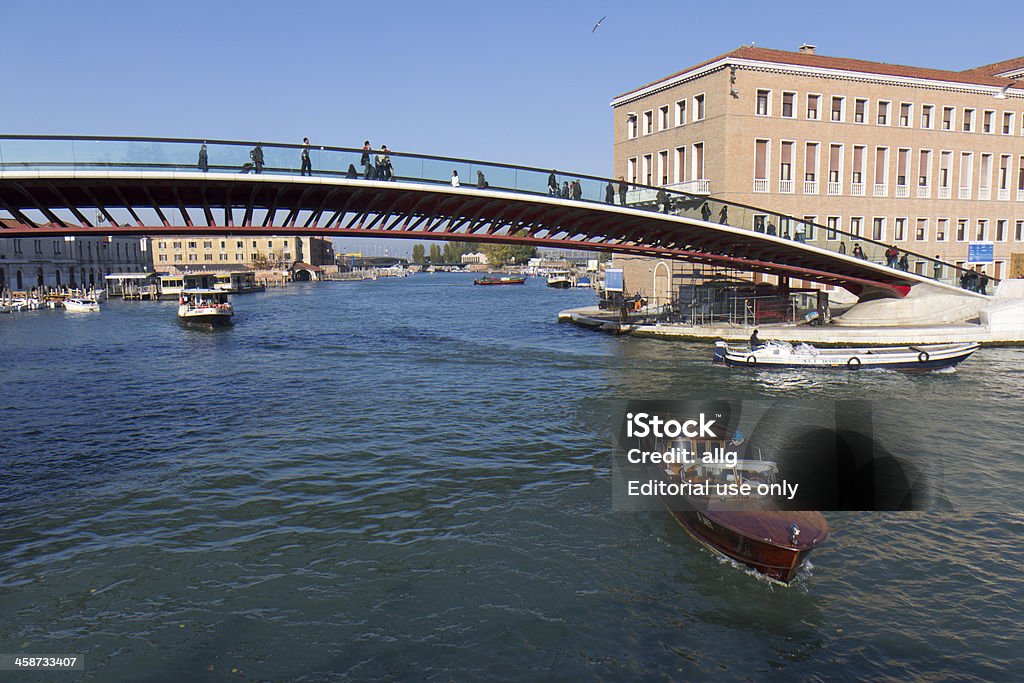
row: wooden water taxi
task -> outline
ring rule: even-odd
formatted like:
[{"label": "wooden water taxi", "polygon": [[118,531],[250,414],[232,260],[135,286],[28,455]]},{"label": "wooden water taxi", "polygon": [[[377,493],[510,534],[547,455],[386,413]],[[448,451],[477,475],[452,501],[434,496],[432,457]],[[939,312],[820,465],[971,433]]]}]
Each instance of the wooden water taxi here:
[{"label": "wooden water taxi", "polygon": [[475,279],[473,285],[523,285],[526,281],[526,276],[487,276],[487,277]]}]

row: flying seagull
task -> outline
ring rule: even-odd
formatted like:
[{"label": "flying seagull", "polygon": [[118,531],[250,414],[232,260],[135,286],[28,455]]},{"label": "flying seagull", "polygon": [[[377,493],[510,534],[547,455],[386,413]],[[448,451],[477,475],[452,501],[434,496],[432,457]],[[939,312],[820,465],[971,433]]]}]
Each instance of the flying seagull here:
[{"label": "flying seagull", "polygon": [[592,33],[594,33],[606,18],[606,16],[604,16],[599,20],[597,22],[592,29]]}]

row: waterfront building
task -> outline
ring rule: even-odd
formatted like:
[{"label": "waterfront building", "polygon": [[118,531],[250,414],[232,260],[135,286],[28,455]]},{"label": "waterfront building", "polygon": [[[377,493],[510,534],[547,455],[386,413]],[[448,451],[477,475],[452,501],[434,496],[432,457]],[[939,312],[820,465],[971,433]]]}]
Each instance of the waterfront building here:
[{"label": "waterfront building", "polygon": [[[780,212],[826,227],[825,239],[836,244],[843,238],[828,227],[896,245],[899,249],[971,267],[967,249],[971,242],[991,243],[993,259],[983,267],[996,278],[1024,275],[1024,80],[1024,57],[962,71],[949,71],[818,55],[814,46],[804,45],[796,52],[745,46],[617,96],[614,100],[614,173],[635,184],[668,187]],[[766,231],[768,217],[752,214],[744,227]],[[910,256],[910,270],[929,276],[927,261]],[[641,269],[653,280],[635,288],[651,292],[656,267],[648,264]]]},{"label": "waterfront building", "polygon": [[[105,276],[116,273],[147,272],[152,271],[152,262],[147,239],[135,237],[61,237],[0,238],[0,291],[22,291],[38,288],[103,288]],[[10,222],[12,228],[17,224],[0,218],[0,222]]]},{"label": "waterfront building", "polygon": [[320,266],[334,264],[334,249],[330,239],[321,237],[261,236],[192,235],[188,236],[159,236],[152,239],[153,264],[157,270],[229,269],[240,265],[258,269],[287,269],[296,263]]}]

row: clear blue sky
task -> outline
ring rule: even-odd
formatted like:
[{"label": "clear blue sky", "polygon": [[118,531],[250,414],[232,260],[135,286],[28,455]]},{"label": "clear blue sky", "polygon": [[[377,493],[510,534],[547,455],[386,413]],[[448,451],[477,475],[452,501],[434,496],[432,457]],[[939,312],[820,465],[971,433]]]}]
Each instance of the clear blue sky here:
[{"label": "clear blue sky", "polygon": [[[805,41],[816,45],[820,54],[958,70],[1024,54],[1019,35],[1019,2],[996,0],[971,6],[946,0],[842,3],[813,2],[562,2],[523,0],[511,3],[336,0],[316,2],[185,0],[161,2],[82,0],[75,2],[6,2],[2,14],[3,103],[0,107],[0,131],[7,133],[108,134],[259,139],[359,146],[365,138],[393,149],[467,157],[606,175],[611,172],[611,99],[618,94],[744,44],[793,50]],[[596,32],[590,30],[600,17],[608,16]]]}]

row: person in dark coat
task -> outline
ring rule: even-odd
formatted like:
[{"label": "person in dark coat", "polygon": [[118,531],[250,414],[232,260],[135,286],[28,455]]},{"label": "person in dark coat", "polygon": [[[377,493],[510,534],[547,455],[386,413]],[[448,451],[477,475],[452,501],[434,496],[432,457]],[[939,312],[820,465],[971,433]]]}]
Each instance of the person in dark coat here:
[{"label": "person in dark coat", "polygon": [[838,249],[838,253],[842,255],[844,255],[847,253],[847,249],[844,241],[841,240]]},{"label": "person in dark coat", "polygon": [[375,170],[371,162],[371,150],[370,142],[366,139],[362,148],[362,153],[360,162],[364,170],[364,179],[372,179],[375,175]]},{"label": "person in dark coat", "polygon": [[357,170],[353,164],[349,164],[348,170],[346,174],[346,178],[352,179],[356,179],[358,176]]},{"label": "person in dark coat", "polygon": [[307,175],[312,176],[311,164],[309,147],[310,145],[309,137],[303,137],[303,145],[301,153],[301,164],[300,175],[304,176]]},{"label": "person in dark coat", "polygon": [[719,223],[724,225],[728,225],[728,205],[723,204],[723,205],[720,211]]},{"label": "person in dark coat", "polygon": [[478,189],[487,189],[489,185],[488,184],[482,171],[478,170],[477,173],[477,185],[476,185]]},{"label": "person in dark coat", "polygon": [[711,208],[705,200],[701,208],[701,216],[704,221],[709,221],[711,216]]},{"label": "person in dark coat", "polygon": [[250,155],[253,164],[254,172],[258,174],[262,172],[264,165],[264,155],[261,143],[257,143],[257,145],[251,150]]},{"label": "person in dark coat", "polygon": [[978,284],[977,291],[983,295],[987,295],[987,286],[989,282],[989,278],[983,270],[978,273]]},{"label": "person in dark coat", "polygon": [[198,157],[198,168],[203,172],[208,172],[208,155],[207,146],[204,142],[201,146]]},{"label": "person in dark coat", "polygon": [[657,202],[661,207],[661,211],[664,213],[669,213],[670,209],[670,201],[667,193],[664,188],[659,188],[657,195]]},{"label": "person in dark coat", "polygon": [[615,189],[610,179],[607,183],[605,190],[605,202],[609,204],[614,204]]},{"label": "person in dark coat", "polygon": [[563,181],[562,188],[561,187],[560,197],[567,199],[570,197],[570,192],[568,184],[568,181]]},{"label": "person in dark coat", "polygon": [[582,187],[580,181],[577,179],[572,182],[571,189],[571,193],[572,199],[577,200],[582,199]]},{"label": "person in dark coat", "polygon": [[750,348],[752,351],[758,349],[762,346],[762,342],[758,337],[758,331],[759,330],[755,329],[749,339]]},{"label": "person in dark coat", "polygon": [[618,191],[620,203],[621,206],[625,206],[627,197],[628,185],[622,176],[618,176]]},{"label": "person in dark coat", "polygon": [[548,177],[547,183],[549,195],[551,196],[558,197],[559,195],[559,187],[557,181],[556,174],[555,170],[552,170]]},{"label": "person in dark coat", "polygon": [[909,260],[908,255],[905,251],[898,261],[898,265],[899,269],[905,272],[909,271]]}]

